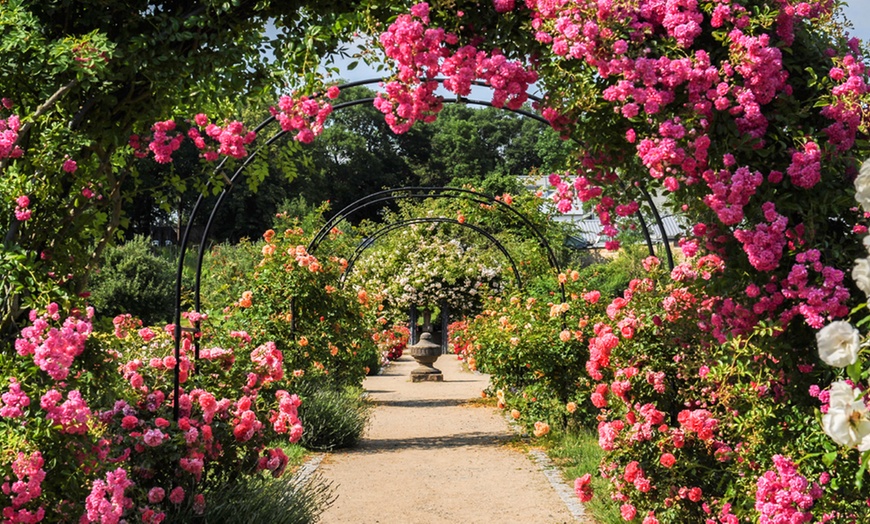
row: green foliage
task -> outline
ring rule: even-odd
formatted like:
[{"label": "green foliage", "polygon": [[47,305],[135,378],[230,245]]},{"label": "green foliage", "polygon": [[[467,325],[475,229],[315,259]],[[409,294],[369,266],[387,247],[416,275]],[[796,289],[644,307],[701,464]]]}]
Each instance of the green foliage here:
[{"label": "green foliage", "polygon": [[[387,300],[395,300],[396,296],[405,297],[402,306],[406,305],[411,294],[419,295],[426,279],[420,266],[431,272],[436,267],[445,274],[453,274],[453,282],[457,282],[456,274],[471,279],[481,266],[500,267],[500,289],[516,289],[519,282],[543,297],[558,289],[555,280],[555,270],[551,265],[549,248],[557,261],[565,256],[564,240],[570,226],[550,220],[550,216],[542,210],[541,200],[527,193],[513,194],[505,193],[493,197],[497,200],[491,203],[488,197],[461,195],[456,198],[433,198],[420,201],[416,199],[399,202],[399,212],[386,214],[382,223],[364,223],[358,228],[361,235],[373,235],[381,228],[404,221],[430,217],[456,221],[461,224],[430,224],[410,225],[378,238],[362,255],[351,277],[353,282],[377,281],[383,284],[374,286],[374,290],[386,288],[390,293]],[[464,250],[462,257],[430,253],[436,245],[457,241]],[[456,311],[479,312],[478,298],[471,296]],[[471,227],[479,228],[493,237],[506,251],[501,251],[495,243]],[[443,286],[428,295],[436,296]],[[510,260],[516,265],[516,275]]]},{"label": "green foliage", "polygon": [[317,387],[313,385],[307,391],[301,392],[302,404],[299,409],[299,416],[305,428],[300,444],[309,449],[323,451],[352,447],[358,442],[367,426],[372,406],[363,396],[363,390],[358,387],[337,388],[333,387]]},{"label": "green foliage", "polygon": [[620,296],[627,287],[631,279],[641,277],[644,272],[641,262],[648,255],[647,246],[633,245],[620,250],[614,257],[602,257],[585,267],[579,269],[579,283],[588,290],[599,290],[604,298],[609,298]]},{"label": "green foliage", "polygon": [[91,294],[90,299],[100,317],[106,318],[113,317],[122,313],[129,313],[139,318],[147,325],[155,325],[161,322],[168,322],[173,314],[175,294],[175,267],[170,261],[155,254],[149,238],[139,236],[119,246],[108,248],[104,254],[101,266],[91,278]]},{"label": "green foliage", "polygon": [[178,516],[186,522],[196,523],[200,522],[228,524],[255,524],[266,522],[281,524],[307,524],[318,521],[320,515],[334,500],[330,494],[330,485],[317,476],[308,479],[303,483],[296,478],[289,475],[275,480],[268,475],[259,475],[225,485],[215,487],[206,494],[207,500],[212,501],[207,504],[201,516],[192,511],[185,515]]},{"label": "green foliage", "polygon": [[[377,351],[368,329],[373,319],[355,291],[340,286],[339,278],[346,263],[336,257],[317,258],[305,250],[311,236],[296,225],[279,231],[267,230],[265,242],[243,243],[236,247],[218,246],[209,262],[208,274],[217,284],[210,290],[208,304],[221,319],[215,333],[221,338],[233,331],[246,331],[257,345],[272,339],[283,352],[284,368],[301,375],[299,384],[360,384],[367,371],[366,364]],[[235,302],[227,308],[220,307],[220,296]],[[287,226],[296,222],[280,222]]]},{"label": "green foliage", "polygon": [[480,250],[473,244],[463,244],[455,235],[465,238],[455,227],[449,231],[438,224],[412,224],[380,238],[360,262],[355,273],[356,281],[385,301],[397,312],[405,312],[413,305],[420,309],[433,311],[445,302],[454,314],[459,315],[476,310],[480,303],[480,299],[488,293],[497,293],[501,288],[502,266],[492,259],[492,250]]},{"label": "green foliage", "polygon": [[[389,130],[382,115],[370,104],[341,109],[333,114],[323,134],[305,150],[313,165],[300,169],[300,176],[290,189],[302,195],[310,202],[330,201],[335,212],[361,197],[383,189],[407,186],[452,186],[473,185],[490,194],[518,193],[521,188],[519,178],[537,170],[545,173],[558,168],[569,154],[570,145],[559,140],[555,132],[536,121],[494,108],[479,109],[459,104],[447,104],[434,123],[413,128],[407,134],[395,135]],[[375,92],[362,86],[342,91],[339,102],[375,96]],[[353,219],[354,223],[364,219],[377,219],[379,208],[373,207],[361,211]]]},{"label": "green foliage", "polygon": [[[317,83],[318,74],[296,74],[307,66],[314,72],[320,57],[336,47],[368,13],[353,2],[217,2],[209,0],[186,2],[183,7],[164,2],[138,1],[118,3],[89,0],[54,2],[10,0],[0,12],[0,96],[15,104],[0,116],[19,115],[22,125],[16,141],[24,155],[0,160],[2,178],[0,225],[7,252],[18,246],[32,254],[29,273],[39,279],[38,285],[9,282],[1,322],[4,330],[19,320],[30,304],[45,304],[61,295],[75,295],[87,287],[88,270],[96,267],[105,246],[122,237],[122,230],[130,224],[129,211],[140,233],[149,233],[143,225],[160,208],[164,214],[178,208],[180,193],[203,186],[211,177],[217,188],[223,185],[223,175],[200,169],[196,151],[189,163],[163,170],[138,162],[127,142],[133,133],[147,135],[156,121],[189,119],[201,111],[217,122],[243,114],[243,105],[262,108],[256,119],[266,116],[265,107],[276,99],[276,87]],[[32,219],[19,223],[13,214],[14,200],[22,195],[30,196]],[[255,162],[251,178],[253,188],[267,170]],[[60,168],[68,158],[77,162],[77,171],[69,174]],[[288,167],[288,161],[275,157],[269,166]],[[232,212],[250,215],[253,207],[249,204]],[[59,284],[50,275],[74,275]]]}]

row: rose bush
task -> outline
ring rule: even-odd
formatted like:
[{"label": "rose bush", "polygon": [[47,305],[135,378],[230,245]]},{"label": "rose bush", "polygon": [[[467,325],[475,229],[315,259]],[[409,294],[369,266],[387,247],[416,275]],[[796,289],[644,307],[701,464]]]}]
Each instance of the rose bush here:
[{"label": "rose bush", "polygon": [[[222,311],[214,333],[218,340],[242,331],[248,333],[253,344],[258,345],[273,340],[283,352],[284,367],[298,378],[302,388],[319,387],[328,382],[336,386],[359,385],[368,371],[365,366],[378,361],[378,351],[371,337],[377,313],[361,294],[341,285],[339,280],[348,263],[342,258],[330,256],[322,260],[307,252],[305,247],[310,239],[300,227],[278,221],[279,233],[270,229],[264,233],[264,242],[244,246],[258,261],[252,272],[246,275],[244,289],[233,304]],[[222,266],[221,271],[235,271],[229,266]]]},{"label": "rose bush", "polygon": [[[828,461],[843,455],[850,456],[853,449],[860,452],[860,468],[856,475],[855,482],[858,487],[862,486],[867,463],[870,458],[870,403],[867,393],[867,386],[870,370],[866,365],[866,337],[848,321],[833,321],[817,332],[816,339],[820,359],[830,367],[843,369],[846,375],[833,382],[828,390],[819,393],[819,399],[823,401],[821,423],[824,432],[835,442],[846,449],[839,453],[831,452],[828,456]],[[855,179],[856,199],[865,210],[870,206],[870,188],[865,184],[870,177],[870,160],[863,163],[859,176]],[[868,269],[868,258],[860,258],[855,261],[851,276],[858,287],[867,295],[870,290],[867,285]],[[866,311],[867,305],[866,300],[852,311],[853,316]],[[856,323],[860,326],[866,324],[867,316]],[[867,236],[863,244],[868,245]]]},{"label": "rose bush", "polygon": [[354,272],[354,282],[375,293],[398,315],[406,314],[413,304],[420,310],[439,310],[445,303],[452,313],[458,315],[478,308],[482,298],[490,293],[497,293],[502,287],[502,266],[494,261],[492,253],[481,249],[479,245],[464,244],[458,239],[441,234],[433,225],[414,224],[390,234],[389,242],[380,241],[367,252]]},{"label": "rose bush", "polygon": [[[180,376],[181,394],[176,400],[173,385],[176,360],[170,334],[175,330],[154,331],[126,314],[115,318],[115,334],[93,333],[90,322],[92,311],[73,310],[67,317],[54,302],[43,311],[33,311],[16,344],[17,356],[3,356],[4,375],[8,377],[8,389],[2,396],[2,437],[5,474],[3,516],[9,522],[65,521],[102,522],[134,521],[138,522],[191,521],[204,512],[212,490],[262,471],[279,478],[287,467],[287,457],[281,446],[299,440],[304,430],[296,413],[301,399],[288,391],[294,377],[283,377],[282,354],[271,341],[256,347],[244,332],[232,337],[233,344],[202,349],[199,361],[193,358],[195,341],[187,332],[181,344]],[[173,419],[173,403],[178,401],[179,419]],[[190,315],[192,321],[204,321],[197,313]]]},{"label": "rose bush", "polygon": [[[766,518],[793,513],[804,518],[866,518],[868,512],[860,485],[853,484],[860,465],[836,459],[840,455],[821,429],[839,432],[841,445],[861,446],[866,410],[849,385],[839,396],[820,391],[819,383],[827,374],[810,353],[779,348],[780,327],[759,327],[750,336],[719,343],[715,336],[714,310],[720,298],[708,295],[709,283],[722,268],[716,257],[701,257],[685,262],[668,275],[654,257],[645,261],[647,277],[632,280],[624,294],[608,301],[565,274],[570,299],[565,303],[540,303],[534,299],[491,300],[483,314],[468,322],[467,329],[454,335],[454,341],[480,369],[491,373],[497,401],[532,432],[538,423],[547,423],[559,431],[589,424],[598,425],[599,445],[604,452],[600,467],[627,521],[639,516],[661,522],[734,522],[748,518]],[[840,337],[830,341],[836,352],[854,352],[849,331],[846,343]],[[823,428],[811,414],[821,409],[835,415],[822,415]],[[582,498],[592,496],[589,483],[582,483]]]},{"label": "rose bush", "polygon": [[410,336],[410,331],[407,326],[399,325],[394,325],[392,327],[378,331],[372,334],[372,338],[377,345],[382,357],[388,361],[396,360],[401,357],[408,344]]}]

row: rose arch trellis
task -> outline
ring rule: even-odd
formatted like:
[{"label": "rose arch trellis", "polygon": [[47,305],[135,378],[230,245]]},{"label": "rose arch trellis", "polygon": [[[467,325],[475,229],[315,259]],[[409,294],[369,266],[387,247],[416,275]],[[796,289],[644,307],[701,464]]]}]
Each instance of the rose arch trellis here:
[{"label": "rose arch trellis", "polygon": [[[173,409],[175,420],[179,418],[180,374],[180,355],[183,332],[193,334],[194,358],[199,359],[199,322],[194,322],[192,328],[182,328],[181,323],[182,314],[181,307],[182,283],[185,256],[191,235],[193,223],[202,206],[211,185],[210,181],[196,200],[180,243],[175,290],[174,335],[174,351],[175,355]],[[217,212],[236,181],[242,177],[248,167],[261,152],[286,136],[290,132],[281,129],[259,145],[244,160],[230,177],[223,172],[227,160],[226,156],[213,170],[226,183],[212,208],[201,235],[195,268],[194,289],[194,310],[199,311],[201,306],[201,274],[206,248],[206,241]],[[664,246],[669,266],[673,269],[674,263],[665,226],[657,207],[648,191],[640,184],[639,189],[651,211]],[[656,254],[646,220],[639,209],[635,215],[641,227],[650,255]],[[375,97],[364,97],[333,105],[332,111],[375,102]],[[386,78],[375,78],[346,83],[338,86],[339,90],[385,82]],[[490,102],[458,96],[454,99],[443,99],[447,103],[460,103],[496,107]],[[521,109],[505,109],[548,125],[548,121],[540,115]],[[265,119],[252,130],[258,135],[277,120],[274,115]],[[489,204],[496,202],[522,215],[509,205],[481,193],[470,192],[472,197],[489,200]],[[434,190],[463,192],[457,188],[419,188],[400,188],[415,191]],[[546,245],[550,265],[558,272],[559,268],[551,249]],[[373,204],[385,195],[375,193],[373,202],[358,202],[350,205],[364,206]],[[519,284],[519,275],[508,252],[503,247],[499,250],[510,260]],[[528,98],[537,103],[543,102],[540,97],[529,94]],[[312,242],[314,249],[324,239],[316,237]],[[483,87],[491,87],[483,82],[474,80],[473,85]],[[396,199],[396,190],[387,190],[395,193],[382,200]],[[444,78],[436,78],[432,80],[443,85]],[[351,210],[342,210],[337,216]],[[416,196],[407,198],[422,198]]]}]

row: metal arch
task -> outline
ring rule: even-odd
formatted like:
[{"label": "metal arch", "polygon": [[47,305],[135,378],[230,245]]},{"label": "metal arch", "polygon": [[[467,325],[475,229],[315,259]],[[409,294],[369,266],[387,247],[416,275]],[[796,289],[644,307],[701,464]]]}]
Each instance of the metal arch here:
[{"label": "metal arch", "polygon": [[651,196],[646,188],[645,184],[640,184],[639,188],[651,209],[655,220],[660,232],[666,253],[669,269],[672,270],[675,268],[674,258],[672,252],[669,239],[666,230],[664,223],[656,206]]},{"label": "metal arch", "polygon": [[[181,312],[182,281],[185,257],[193,224],[208,191],[213,184],[209,181],[195,203],[185,228],[179,248],[179,258],[176,275],[174,329],[174,354],[176,358],[174,373],[173,412],[175,420],[179,418],[180,372],[180,352],[182,335]],[[219,162],[214,170],[214,174],[222,174],[226,184],[214,206],[202,233],[196,266],[194,289],[194,309],[199,312],[201,306],[201,299],[200,295],[202,266],[205,252],[205,244],[217,211],[236,180],[259,153],[288,133],[282,129],[253,151],[235,172],[232,177],[227,177],[222,171],[229,159],[225,158]],[[348,83],[338,86],[340,90],[387,81],[387,78],[373,78]],[[460,96],[455,99],[444,98],[444,103],[465,103],[492,107],[492,103],[464,98]],[[503,109],[549,124],[547,120],[538,115],[522,110],[514,110],[502,107]],[[269,116],[252,130],[258,133],[277,120],[274,116]],[[372,99],[335,104],[333,110],[373,101]],[[664,241],[667,243],[667,237],[662,221],[657,216],[657,221]],[[540,103],[543,98],[527,93],[528,99]],[[195,336],[195,358],[199,357],[199,341]],[[472,81],[473,86],[492,87],[481,81]],[[648,199],[656,217],[658,214],[652,201]],[[444,79],[439,77],[431,80],[443,84]],[[196,333],[200,332],[198,323],[192,330]],[[642,215],[638,214],[640,221],[644,223]],[[652,242],[647,235],[648,246]],[[672,263],[668,246],[669,262]],[[560,285],[564,298],[564,287]],[[312,96],[320,96],[316,93]]]},{"label": "metal arch", "polygon": [[[498,205],[502,209],[509,211],[522,220],[537,238],[541,246],[545,248],[550,265],[555,269],[557,273],[561,272],[561,267],[547,239],[527,216],[512,206],[490,195],[467,189],[439,186],[433,187],[410,186],[399,188],[389,189],[367,195],[348,205],[331,218],[321,229],[309,244],[308,251],[313,253],[326,238],[330,230],[353,213],[371,205],[378,203],[400,199],[422,198],[458,198],[462,195],[468,195],[468,199],[477,203]],[[457,193],[455,196],[449,193]]]},{"label": "metal arch", "polygon": [[[176,275],[174,329],[174,354],[176,358],[176,365],[174,371],[173,412],[175,420],[179,419],[180,373],[180,353],[182,332],[181,323],[181,305],[182,281],[185,257],[193,224],[208,191],[213,184],[209,181],[193,207],[179,247],[179,259]],[[202,234],[196,265],[194,289],[194,309],[199,312],[201,306],[201,275],[205,249],[205,244],[217,211],[238,177],[261,151],[274,143],[289,132],[282,129],[253,151],[231,177],[223,176],[226,184],[213,208]],[[342,84],[339,90],[382,82],[387,78],[374,78]],[[444,99],[445,103],[467,103],[487,105],[493,104],[458,97],[456,100]],[[253,129],[258,133],[277,120],[274,116],[269,116]],[[503,109],[524,115],[546,123],[545,119],[526,111]],[[215,168],[214,173],[221,173],[229,158],[224,158]],[[199,356],[199,340],[195,338],[195,359]],[[349,103],[335,105],[333,109],[356,105]],[[529,99],[540,102],[541,98],[527,93]],[[484,82],[474,81],[473,85],[488,87]],[[432,79],[443,84],[444,78]],[[199,326],[195,325],[194,331],[199,332]]]},{"label": "metal arch", "polygon": [[340,279],[340,285],[344,284],[348,275],[353,271],[353,268],[361,255],[379,239],[391,232],[408,226],[417,224],[440,223],[450,223],[459,225],[463,227],[471,229],[485,237],[500,250],[503,255],[507,258],[511,265],[515,279],[519,288],[524,287],[514,259],[500,241],[487,231],[475,225],[461,222],[455,219],[443,217],[421,217],[405,220],[387,225],[377,230],[368,240],[361,243],[348,260],[348,264]]}]

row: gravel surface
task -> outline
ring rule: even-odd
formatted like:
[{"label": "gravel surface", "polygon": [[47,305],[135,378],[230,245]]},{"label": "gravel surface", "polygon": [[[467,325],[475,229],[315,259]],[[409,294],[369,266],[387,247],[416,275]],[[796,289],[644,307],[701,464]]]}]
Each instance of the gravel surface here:
[{"label": "gravel surface", "polygon": [[488,384],[489,376],[463,371],[455,356],[443,355],[434,365],[444,373],[444,381],[412,383],[408,374],[417,365],[410,356],[405,356],[388,368],[384,374],[367,378],[364,385],[376,407],[364,439],[356,449],[327,454],[318,470],[327,481],[332,481],[336,501],[322,516],[323,523],[378,523],[382,524],[447,523],[538,523],[545,524],[578,522],[540,469],[526,454],[508,444],[514,436],[501,412],[493,408],[470,404]]}]

